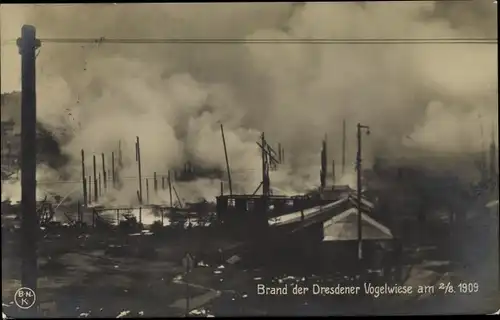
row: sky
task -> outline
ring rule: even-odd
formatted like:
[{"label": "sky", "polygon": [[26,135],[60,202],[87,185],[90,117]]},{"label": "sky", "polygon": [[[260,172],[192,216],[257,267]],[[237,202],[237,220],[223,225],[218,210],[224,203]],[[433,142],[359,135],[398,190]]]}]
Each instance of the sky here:
[{"label": "sky", "polygon": [[[367,166],[375,156],[395,156],[406,146],[429,151],[474,152],[484,147],[485,136],[497,128],[498,103],[497,44],[395,44],[391,45],[313,44],[101,44],[45,44],[41,47],[37,62],[38,119],[55,133],[64,151],[72,160],[64,171],[65,176],[78,177],[80,149],[84,148],[88,154],[114,151],[118,140],[124,141],[127,152],[127,176],[136,173],[132,142],[140,135],[146,174],[164,172],[189,160],[207,167],[225,168],[219,128],[224,123],[230,161],[236,188],[242,192],[253,191],[260,181],[260,156],[255,143],[262,131],[274,146],[279,142],[285,147],[288,162],[272,175],[273,187],[284,192],[296,192],[318,184],[321,140],[327,134],[329,158],[340,164],[342,120],[346,119],[348,126],[348,172],[343,178],[347,184],[352,180],[352,163],[354,159],[355,125],[359,122],[370,126],[372,134],[363,140]],[[0,17],[1,31],[1,93],[20,90],[20,59],[16,46],[8,41],[18,38],[23,23],[36,25],[39,38],[225,38],[250,39],[443,38],[497,38],[497,11],[494,3],[486,0],[466,2],[282,3],[182,4],[120,4],[2,5]],[[2,116],[16,117],[14,109],[2,108]],[[124,196],[132,200],[136,190],[131,186]],[[212,182],[207,182],[212,193],[219,187]]]}]

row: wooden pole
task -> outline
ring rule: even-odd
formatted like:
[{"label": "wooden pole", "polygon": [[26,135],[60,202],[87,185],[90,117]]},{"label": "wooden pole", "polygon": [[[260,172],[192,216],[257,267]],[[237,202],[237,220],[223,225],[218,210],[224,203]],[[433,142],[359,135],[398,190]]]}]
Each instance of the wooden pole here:
[{"label": "wooden pole", "polygon": [[149,179],[146,178],[145,180],[146,184],[146,203],[148,204],[150,203],[149,192]]},{"label": "wooden pole", "polygon": [[99,193],[98,184],[97,174],[96,161],[96,157],[97,156],[93,155],[93,163],[94,187],[94,201],[97,202],[99,197],[98,191]]},{"label": "wooden pole", "polygon": [[282,150],[281,143],[278,143],[278,160],[281,165],[282,162]]},{"label": "wooden pole", "polygon": [[344,118],[342,125],[342,154],[341,171],[342,177],[345,173],[346,155],[346,121]]},{"label": "wooden pole", "polygon": [[84,149],[81,149],[81,158],[82,176],[82,180],[83,198],[83,202],[85,207],[86,207],[88,202],[87,197],[87,185],[85,167],[85,160]]},{"label": "wooden pole", "polygon": [[154,172],[154,191],[156,195],[158,190],[158,185],[157,174],[158,173]]},{"label": "wooden pole", "polygon": [[332,180],[333,186],[335,186],[336,180],[335,164],[335,160],[332,160]]},{"label": "wooden pole", "polygon": [[111,167],[112,181],[112,185],[114,189],[116,186],[115,168],[115,159],[114,152],[112,152],[111,155],[111,163],[112,169]]},{"label": "wooden pole", "polygon": [[262,161],[262,178],[263,196],[268,196],[270,192],[269,170],[269,168],[267,156],[266,149],[267,142],[266,142],[264,133],[262,133],[261,138],[261,149],[262,155],[261,153]]},{"label": "wooden pole", "polygon": [[102,174],[103,180],[103,185],[105,191],[107,188],[107,172],[105,166],[105,157],[104,153],[101,153],[102,168],[103,176]]},{"label": "wooden pole", "polygon": [[89,174],[88,179],[88,204],[91,204],[92,198],[92,178]]},{"label": "wooden pole", "polygon": [[230,195],[232,195],[232,185],[231,174],[228,157],[227,149],[224,132],[223,126],[222,124],[220,125],[224,151],[226,164],[226,168],[228,177],[229,189]]},{"label": "wooden pole", "polygon": [[[36,106],[36,49],[40,46],[40,42],[36,37],[36,30],[34,26],[27,25],[23,25],[21,32],[21,37],[16,41],[21,55],[21,86],[22,90],[21,97],[21,209],[22,215],[21,226],[22,230],[21,251],[22,258],[21,269],[21,278],[22,286],[33,290],[36,295],[37,287],[38,270],[37,263],[37,244],[39,232],[36,198],[36,123],[37,119]],[[36,305],[26,311],[28,316],[36,316]]]},{"label": "wooden pole", "polygon": [[102,196],[102,185],[101,174],[99,171],[98,176],[98,190],[99,196]]},{"label": "wooden pole", "polygon": [[169,193],[170,207],[174,206],[173,205],[173,202],[172,187],[171,174],[169,169],[168,174],[168,181]]},{"label": "wooden pole", "polygon": [[142,173],[141,162],[140,145],[140,141],[138,135],[136,138],[136,158],[138,169],[138,180],[139,188],[138,193],[139,197],[139,201],[142,205],[143,201],[142,186]]}]

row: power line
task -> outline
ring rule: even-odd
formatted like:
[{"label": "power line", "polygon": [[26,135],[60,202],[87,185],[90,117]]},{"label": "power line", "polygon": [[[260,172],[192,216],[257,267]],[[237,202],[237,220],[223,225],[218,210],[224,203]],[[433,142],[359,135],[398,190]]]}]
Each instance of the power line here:
[{"label": "power line", "polygon": [[[323,38],[309,39],[305,38],[291,39],[252,39],[230,38],[154,38],[147,39],[141,38],[109,38],[102,37],[98,38],[42,38],[38,39],[43,43],[60,44],[157,44],[275,44],[370,44],[497,44],[497,38],[401,38],[374,38],[370,39],[364,38],[341,38],[337,39]],[[15,44],[16,40],[8,40],[3,44]]]}]

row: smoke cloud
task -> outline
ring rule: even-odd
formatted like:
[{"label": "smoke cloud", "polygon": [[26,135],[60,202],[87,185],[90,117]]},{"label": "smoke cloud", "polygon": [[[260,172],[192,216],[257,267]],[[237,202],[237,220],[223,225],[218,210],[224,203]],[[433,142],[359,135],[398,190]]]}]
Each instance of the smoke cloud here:
[{"label": "smoke cloud", "polygon": [[[135,136],[140,136],[144,176],[151,176],[155,172],[164,173],[188,160],[208,168],[226,168],[219,124],[224,125],[233,179],[237,192],[253,192],[260,182],[260,153],[256,144],[262,131],[274,147],[279,141],[285,149],[287,162],[271,175],[272,187],[284,193],[301,192],[319,183],[319,153],[323,136],[327,133],[329,158],[340,164],[342,119],[348,122],[348,174],[342,180],[350,180],[354,155],[355,123],[361,122],[371,127],[372,134],[364,140],[364,153],[368,163],[373,155],[397,156],[403,147],[418,148],[427,152],[478,152],[483,146],[480,126],[489,131],[497,118],[497,46],[485,44],[400,44],[395,45],[303,44],[85,44],[46,44],[41,49],[38,62],[38,120],[53,131],[72,160],[64,172],[76,180],[80,178],[80,149],[86,149],[88,166],[91,162],[90,155],[115,152],[120,139],[124,144],[124,177],[136,176],[134,148]],[[497,14],[494,5],[488,1],[464,2],[285,4],[155,4],[9,5],[1,8],[2,41],[18,37],[21,24],[35,24],[39,38],[234,38],[263,39],[326,38],[435,38],[496,37]],[[19,89],[19,55],[15,46],[4,44],[2,48],[2,93]],[[217,195],[220,185],[213,181],[186,187],[183,198]],[[121,201],[136,201],[137,182],[127,182],[121,193]]]}]

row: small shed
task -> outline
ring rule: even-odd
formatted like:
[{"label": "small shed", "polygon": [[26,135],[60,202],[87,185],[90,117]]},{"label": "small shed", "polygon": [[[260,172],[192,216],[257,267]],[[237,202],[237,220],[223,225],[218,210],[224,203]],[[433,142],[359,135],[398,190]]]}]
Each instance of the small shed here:
[{"label": "small shed", "polygon": [[[323,241],[358,241],[358,210],[355,208],[350,208],[328,221],[324,222],[324,237]],[[361,212],[362,230],[362,240],[389,240],[393,239],[392,233],[388,228],[366,214],[366,213]]]},{"label": "small shed", "polygon": [[[343,269],[345,268],[352,269],[352,266],[357,265],[358,243],[358,212],[357,208],[351,208],[330,219],[323,224],[324,235],[322,245],[322,253],[324,261],[332,267]],[[394,238],[391,230],[371,217],[365,212],[361,212],[362,234],[362,248],[364,265],[369,268],[380,269],[390,255],[390,251]]]}]

